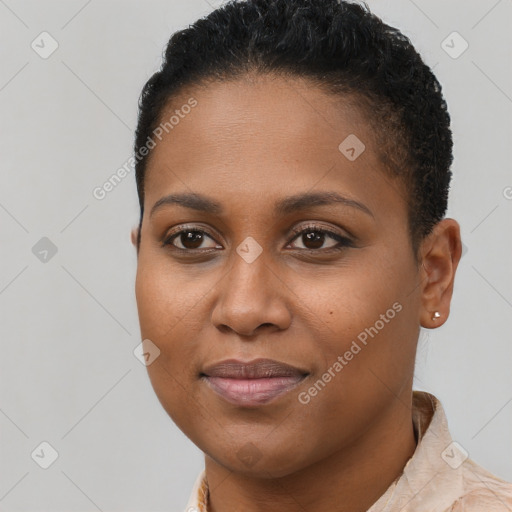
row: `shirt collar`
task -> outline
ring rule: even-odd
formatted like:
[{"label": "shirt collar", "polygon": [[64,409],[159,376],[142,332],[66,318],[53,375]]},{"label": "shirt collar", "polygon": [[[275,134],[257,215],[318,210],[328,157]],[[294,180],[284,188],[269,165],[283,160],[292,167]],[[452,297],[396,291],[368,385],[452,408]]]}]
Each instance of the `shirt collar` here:
[{"label": "shirt collar", "polygon": [[452,442],[444,410],[439,400],[432,394],[413,390],[412,419],[418,438],[418,443],[412,456],[406,464],[400,476],[370,508],[367,512],[388,512],[392,511],[409,512],[420,510],[444,510],[450,507],[464,492],[463,468],[462,463],[467,455],[460,451],[457,444]]}]

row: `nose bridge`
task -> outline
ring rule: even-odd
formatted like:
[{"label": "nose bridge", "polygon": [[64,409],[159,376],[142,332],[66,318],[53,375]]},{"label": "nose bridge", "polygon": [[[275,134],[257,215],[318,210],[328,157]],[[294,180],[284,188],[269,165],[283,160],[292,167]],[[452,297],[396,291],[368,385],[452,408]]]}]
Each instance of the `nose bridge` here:
[{"label": "nose bridge", "polygon": [[283,292],[286,288],[282,286],[273,269],[269,250],[260,245],[253,237],[247,237],[238,246],[234,247],[231,255],[230,268],[221,285],[211,320],[218,326],[224,325],[240,333],[250,334],[262,324],[272,324],[284,329],[290,320],[285,298]]},{"label": "nose bridge", "polygon": [[269,297],[274,295],[271,276],[276,279],[270,268],[271,263],[269,252],[253,238],[249,236],[244,239],[237,247],[235,247],[231,256],[231,269],[227,277],[226,285],[223,292],[229,294],[230,298],[239,301],[239,305],[245,307],[256,305],[258,301],[267,302]]}]

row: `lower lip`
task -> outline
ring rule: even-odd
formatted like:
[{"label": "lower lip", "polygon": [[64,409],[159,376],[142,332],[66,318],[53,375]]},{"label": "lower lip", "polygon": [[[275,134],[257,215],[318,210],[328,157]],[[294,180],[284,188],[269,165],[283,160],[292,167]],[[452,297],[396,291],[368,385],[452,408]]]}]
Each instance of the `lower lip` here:
[{"label": "lower lip", "polygon": [[227,401],[235,405],[249,407],[261,405],[266,403],[272,400],[276,397],[284,394],[296,387],[306,376],[279,377],[252,379],[240,379],[226,378],[205,376],[203,377],[212,389]]}]

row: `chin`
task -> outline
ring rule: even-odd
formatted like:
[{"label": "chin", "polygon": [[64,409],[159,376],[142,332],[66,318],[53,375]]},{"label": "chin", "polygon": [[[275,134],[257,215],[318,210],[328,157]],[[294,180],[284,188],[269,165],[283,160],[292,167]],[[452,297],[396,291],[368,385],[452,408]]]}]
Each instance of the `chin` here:
[{"label": "chin", "polygon": [[[233,447],[218,454],[217,453],[205,452],[212,459],[218,464],[233,472],[253,478],[269,479],[286,477],[306,467],[311,463],[305,459],[300,457],[301,454],[297,453],[297,447],[293,448],[291,452],[282,451],[276,451],[275,447],[267,447],[265,451],[257,449],[253,443],[247,442],[233,452]],[[225,456],[229,452],[229,459]]]}]

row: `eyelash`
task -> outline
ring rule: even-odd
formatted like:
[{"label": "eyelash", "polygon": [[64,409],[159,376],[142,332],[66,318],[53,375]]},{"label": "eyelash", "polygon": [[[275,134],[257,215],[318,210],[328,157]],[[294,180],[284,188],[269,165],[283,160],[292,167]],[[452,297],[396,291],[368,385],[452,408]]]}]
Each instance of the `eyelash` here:
[{"label": "eyelash", "polygon": [[[315,225],[310,225],[297,229],[293,229],[292,232],[294,235],[289,244],[304,234],[313,232],[327,235],[337,241],[339,245],[323,249],[299,249],[302,251],[313,253],[328,253],[334,251],[341,251],[349,247],[354,247],[353,241],[349,238],[326,228]],[[162,247],[167,247],[172,250],[181,251],[185,253],[204,252],[210,252],[216,250],[215,248],[203,249],[183,249],[175,246],[172,242],[182,234],[192,232],[206,235],[216,242],[216,240],[205,230],[192,226],[185,226],[180,230],[164,238],[162,243]]]}]

